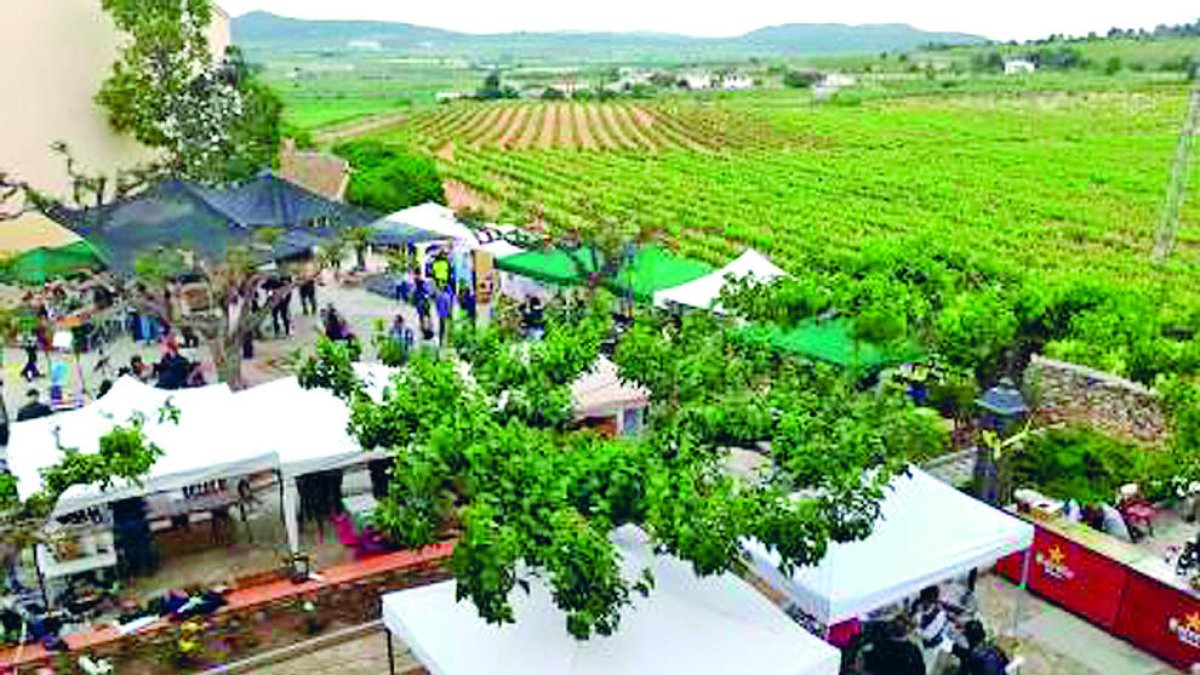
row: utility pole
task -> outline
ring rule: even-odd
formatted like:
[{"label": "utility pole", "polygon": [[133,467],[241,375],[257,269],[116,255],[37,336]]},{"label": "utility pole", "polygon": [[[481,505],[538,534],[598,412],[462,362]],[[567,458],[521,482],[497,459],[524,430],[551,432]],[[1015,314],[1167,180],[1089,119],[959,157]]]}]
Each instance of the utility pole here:
[{"label": "utility pole", "polygon": [[1192,78],[1196,83],[1193,87],[1190,95],[1186,117],[1179,137],[1160,222],[1156,231],[1153,253],[1153,260],[1157,263],[1164,262],[1171,254],[1175,246],[1178,232],[1180,214],[1185,197],[1191,170],[1197,127],[1200,122],[1200,71],[1193,70]]}]

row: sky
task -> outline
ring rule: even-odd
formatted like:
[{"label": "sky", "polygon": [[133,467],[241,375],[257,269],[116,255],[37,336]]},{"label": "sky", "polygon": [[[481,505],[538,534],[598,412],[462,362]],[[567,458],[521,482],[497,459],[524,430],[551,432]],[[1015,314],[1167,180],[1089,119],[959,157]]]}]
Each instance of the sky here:
[{"label": "sky", "polygon": [[475,33],[562,30],[629,31],[638,30],[708,36],[733,36],[765,26],[787,23],[907,23],[926,30],[969,32],[1000,40],[1041,38],[1055,32],[1081,36],[1092,30],[1103,34],[1109,27],[1152,28],[1158,24],[1190,23],[1200,18],[1200,3],[1195,0],[881,0],[744,0],[719,2],[688,0],[606,0],[598,3],[573,0],[460,0],[428,2],[385,0],[214,0],[234,16],[258,9],[285,16],[315,19],[364,19],[406,22],[431,27]]}]

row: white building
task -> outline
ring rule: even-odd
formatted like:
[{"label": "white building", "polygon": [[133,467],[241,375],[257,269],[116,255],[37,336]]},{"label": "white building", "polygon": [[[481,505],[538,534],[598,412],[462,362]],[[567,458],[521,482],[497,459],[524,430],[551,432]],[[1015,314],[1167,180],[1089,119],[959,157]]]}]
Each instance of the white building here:
[{"label": "white building", "polygon": [[686,73],[680,75],[679,80],[680,85],[684,88],[692,90],[698,90],[711,89],[713,86],[713,76],[708,73]]},{"label": "white building", "polygon": [[1007,75],[1032,73],[1036,71],[1036,64],[1029,60],[1021,58],[1022,59],[1011,59],[1004,61],[1004,73]]},{"label": "white building", "polygon": [[721,87],[725,90],[731,91],[736,90],[748,90],[753,88],[754,84],[752,78],[743,73],[729,73],[722,78]]}]

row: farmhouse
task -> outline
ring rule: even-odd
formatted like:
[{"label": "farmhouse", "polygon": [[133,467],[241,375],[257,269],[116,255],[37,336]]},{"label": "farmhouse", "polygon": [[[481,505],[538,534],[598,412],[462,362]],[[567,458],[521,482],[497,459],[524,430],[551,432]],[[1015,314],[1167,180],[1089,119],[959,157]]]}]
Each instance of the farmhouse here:
[{"label": "farmhouse", "polygon": [[1004,61],[1004,73],[1007,75],[1032,73],[1036,71],[1036,65],[1032,60],[1021,58],[1009,59]]},{"label": "farmhouse", "polygon": [[721,88],[728,91],[739,90],[747,90],[752,89],[754,85],[752,78],[745,74],[736,72],[727,74],[721,78]]},{"label": "farmhouse", "polygon": [[701,73],[685,73],[680,75],[678,82],[680,88],[692,90],[701,90],[713,88],[714,77],[709,73],[703,72]]}]

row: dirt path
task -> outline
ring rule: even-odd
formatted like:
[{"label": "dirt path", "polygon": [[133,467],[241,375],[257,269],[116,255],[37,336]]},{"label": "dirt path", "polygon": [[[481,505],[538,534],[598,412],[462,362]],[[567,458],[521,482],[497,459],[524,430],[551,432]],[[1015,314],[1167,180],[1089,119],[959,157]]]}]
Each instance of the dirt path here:
[{"label": "dirt path", "polygon": [[488,214],[490,218],[495,218],[499,210],[499,204],[495,201],[479,194],[463,183],[458,181],[448,180],[443,183],[443,190],[449,207],[457,212],[466,209],[476,209],[481,210]]},{"label": "dirt path", "polygon": [[585,149],[590,150],[596,150],[598,146],[592,135],[586,108],[591,108],[590,104],[586,106],[578,103],[573,103],[572,109],[574,124],[580,145]]},{"label": "dirt path", "polygon": [[557,110],[558,106],[553,104],[546,106],[542,120],[541,133],[538,139],[538,148],[547,148],[552,147],[555,141],[557,122]]},{"label": "dirt path", "polygon": [[531,108],[530,106],[521,106],[516,109],[516,114],[511,118],[511,122],[503,131],[503,132],[496,141],[497,146],[501,149],[510,149],[517,138],[519,133],[524,132]]},{"label": "dirt path", "polygon": [[390,113],[367,118],[361,118],[349,123],[337,125],[314,131],[312,135],[313,141],[318,145],[331,145],[371,133],[404,125],[408,118],[408,113]]}]

